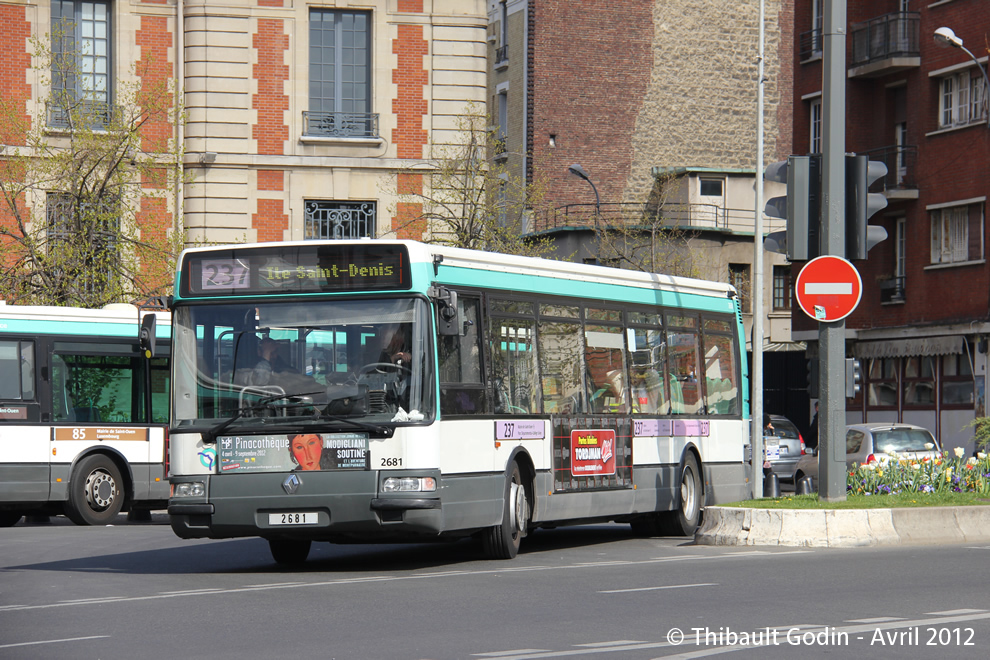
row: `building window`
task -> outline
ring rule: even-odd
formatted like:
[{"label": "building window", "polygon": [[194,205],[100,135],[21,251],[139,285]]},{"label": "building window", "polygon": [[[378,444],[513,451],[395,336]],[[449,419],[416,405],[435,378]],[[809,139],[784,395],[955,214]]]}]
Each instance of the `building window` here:
[{"label": "building window", "polygon": [[898,409],[898,358],[872,358],[867,361],[866,377],[867,405],[869,409]]},{"label": "building window", "polygon": [[973,351],[968,351],[964,354],[957,354],[945,355],[941,357],[942,376],[941,381],[941,405],[947,408],[957,407],[968,409],[972,409],[975,403],[975,393],[973,372],[969,357]]},{"label": "building window", "polygon": [[[932,210],[931,215],[931,264],[944,264],[964,262],[980,258],[982,254],[982,244],[970,247],[970,239],[971,235],[978,240],[982,234],[979,206],[959,206]],[[975,216],[977,220],[972,230],[970,226]]]},{"label": "building window", "polygon": [[700,195],[704,197],[723,197],[723,179],[701,178],[699,179],[700,191]]},{"label": "building window", "polygon": [[118,205],[111,195],[103,195],[96,204],[86,202],[66,193],[53,192],[46,194],[46,230],[49,255],[56,257],[50,260],[60,277],[71,280],[79,285],[80,290],[98,295],[109,287],[119,261],[120,222]]},{"label": "building window", "polygon": [[823,45],[822,35],[823,29],[822,0],[812,0],[812,33],[811,37],[812,43],[812,52],[815,54],[821,54]]},{"label": "building window", "polygon": [[729,264],[729,283],[736,288],[739,296],[741,312],[745,313],[750,313],[750,285],[751,281],[749,264]]},{"label": "building window", "polygon": [[375,234],[376,204],[372,202],[343,202],[319,200],[306,200],[305,205],[305,231],[304,238],[308,240],[337,239],[373,238]]},{"label": "building window", "polygon": [[973,76],[969,70],[940,78],[940,89],[939,128],[946,128],[966,125],[976,122],[985,122],[987,117],[986,112],[986,105],[983,100],[984,84],[982,76]]},{"label": "building window", "polygon": [[304,114],[304,134],[309,135],[335,137],[378,137],[378,115],[371,113],[371,14],[360,12],[314,9],[310,11],[309,92],[309,112]]},{"label": "building window", "polygon": [[498,91],[496,98],[497,124],[495,128],[494,139],[494,153],[495,157],[505,157],[507,149],[508,119],[508,90],[503,88]]},{"label": "building window", "polygon": [[773,309],[782,311],[791,309],[791,301],[793,297],[793,291],[791,277],[791,267],[788,265],[778,265],[773,267]]},{"label": "building window", "polygon": [[935,377],[937,366],[936,358],[932,356],[913,356],[903,358],[904,371],[903,388],[903,407],[935,409],[936,400]]},{"label": "building window", "polygon": [[102,127],[108,125],[112,91],[111,68],[111,32],[109,3],[104,1],[53,0],[51,7],[52,47],[51,82],[53,103],[49,110],[48,124],[55,127]]},{"label": "building window", "polygon": [[822,153],[822,103],[820,98],[810,102],[810,153],[815,154]]}]

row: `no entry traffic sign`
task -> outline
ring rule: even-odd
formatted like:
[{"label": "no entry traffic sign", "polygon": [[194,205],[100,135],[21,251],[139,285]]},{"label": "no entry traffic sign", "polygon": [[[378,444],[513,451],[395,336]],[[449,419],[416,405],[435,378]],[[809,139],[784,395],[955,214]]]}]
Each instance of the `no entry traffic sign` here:
[{"label": "no entry traffic sign", "polygon": [[862,292],[862,282],[859,274],[853,264],[843,258],[830,255],[824,255],[810,261],[803,267],[797,277],[795,295],[800,308],[811,318],[821,322],[832,322],[842,320],[855,310],[861,298]]}]

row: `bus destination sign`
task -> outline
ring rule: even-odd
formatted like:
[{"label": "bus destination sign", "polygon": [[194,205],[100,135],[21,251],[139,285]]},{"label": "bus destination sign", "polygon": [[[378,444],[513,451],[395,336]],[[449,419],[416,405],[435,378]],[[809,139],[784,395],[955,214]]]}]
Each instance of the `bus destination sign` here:
[{"label": "bus destination sign", "polygon": [[180,290],[183,297],[226,295],[252,295],[383,290],[407,290],[410,285],[409,263],[406,248],[401,245],[314,244],[279,248],[259,247],[232,248],[190,253],[185,258],[181,271],[182,285]]}]

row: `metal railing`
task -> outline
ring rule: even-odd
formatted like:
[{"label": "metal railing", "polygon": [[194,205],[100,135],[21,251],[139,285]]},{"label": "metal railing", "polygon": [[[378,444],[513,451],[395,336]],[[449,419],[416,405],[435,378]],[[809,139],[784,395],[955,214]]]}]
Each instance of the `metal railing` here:
[{"label": "metal railing", "polygon": [[504,45],[496,49],[495,54],[495,66],[499,66],[508,62],[508,45]]},{"label": "metal railing", "polygon": [[816,55],[821,55],[823,51],[823,32],[821,27],[799,34],[799,60],[806,60]]},{"label": "metal railing", "polygon": [[379,115],[375,113],[319,112],[313,112],[303,111],[303,135],[321,137],[366,137],[375,138],[379,137]]},{"label": "metal railing", "polygon": [[[631,229],[660,223],[663,227],[687,229],[712,229],[726,231],[752,232],[754,228],[755,209],[743,209],[727,208],[712,204],[668,202],[659,207],[637,203],[601,203],[600,214],[596,219],[596,205],[592,203],[566,205],[553,209],[541,217],[536,217],[533,231],[539,231],[579,227],[606,229],[610,227]],[[769,219],[768,231],[783,229],[783,221]]]},{"label": "metal railing", "polygon": [[853,45],[851,66],[857,66],[894,57],[920,57],[919,34],[920,16],[918,12],[894,12],[852,26],[851,34]]},{"label": "metal railing", "polygon": [[881,303],[902,302],[905,300],[905,277],[901,276],[881,280],[878,282],[880,291]]},{"label": "metal railing", "polygon": [[69,108],[57,103],[48,103],[47,108],[47,119],[49,127],[65,129],[70,128],[70,123],[85,124],[75,128],[90,129],[103,129],[110,125],[114,112],[120,109],[106,102],[98,101],[83,100],[74,102],[73,108]]},{"label": "metal railing", "polygon": [[883,190],[901,190],[917,188],[915,174],[918,147],[913,145],[890,145],[861,152],[872,160],[883,162],[887,167],[887,174],[882,180]]}]

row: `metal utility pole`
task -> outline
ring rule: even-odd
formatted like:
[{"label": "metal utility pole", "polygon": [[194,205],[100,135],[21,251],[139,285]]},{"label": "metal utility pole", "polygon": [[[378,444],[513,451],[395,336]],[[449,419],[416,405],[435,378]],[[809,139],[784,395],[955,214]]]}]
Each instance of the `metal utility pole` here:
[{"label": "metal utility pole", "polygon": [[753,317],[752,330],[752,419],[751,439],[752,455],[751,465],[753,484],[753,499],[763,498],[763,325],[763,273],[764,255],[762,214],[763,216],[764,132],[764,51],[765,44],[764,11],[764,0],[759,1],[759,25],[757,111],[758,118],[757,127],[756,198],[754,234],[754,276],[751,288],[751,296]]},{"label": "metal utility pole", "polygon": [[[845,255],[845,99],[846,77],[845,57],[846,49],[846,0],[824,0],[823,82],[822,95],[823,116],[821,233],[821,253],[839,256]],[[821,498],[832,502],[846,499],[845,426],[845,320],[819,323],[820,388],[821,404],[819,418],[819,494]]]}]

